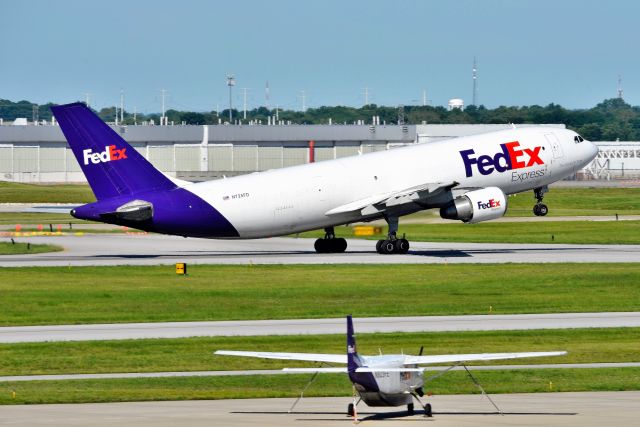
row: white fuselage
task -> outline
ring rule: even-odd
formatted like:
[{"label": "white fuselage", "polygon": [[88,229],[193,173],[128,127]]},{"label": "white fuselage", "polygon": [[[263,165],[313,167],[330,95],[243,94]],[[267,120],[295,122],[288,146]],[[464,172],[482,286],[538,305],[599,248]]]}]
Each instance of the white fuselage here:
[{"label": "white fuselage", "polygon": [[[575,132],[563,129],[534,127],[508,130],[404,147],[391,150],[251,174],[225,179],[187,185],[185,189],[197,195],[218,210],[237,230],[240,238],[256,238],[277,236],[370,219],[374,217],[352,212],[338,215],[326,215],[331,209],[378,194],[383,194],[432,183],[457,182],[459,191],[489,187],[498,187],[507,195],[545,186],[574,173],[588,163],[597,153],[596,147],[587,141],[575,143]],[[488,163],[487,156],[494,158],[504,149],[501,145],[517,141],[515,162],[523,167],[500,171],[505,165],[504,159],[496,158],[497,168]],[[473,150],[473,155],[466,155],[474,159],[484,156],[486,161],[465,166],[461,151]],[[535,154],[533,162],[525,150]],[[413,212],[426,207],[415,206]]]}]

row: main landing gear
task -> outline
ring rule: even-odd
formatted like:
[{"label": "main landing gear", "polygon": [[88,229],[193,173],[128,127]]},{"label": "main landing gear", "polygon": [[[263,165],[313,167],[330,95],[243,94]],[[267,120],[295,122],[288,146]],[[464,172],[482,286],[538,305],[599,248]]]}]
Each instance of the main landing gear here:
[{"label": "main landing gear", "polygon": [[399,239],[397,238],[398,222],[398,217],[384,217],[389,226],[389,230],[387,238],[388,239],[380,240],[376,243],[376,251],[380,254],[405,254],[408,252],[410,245],[408,241],[404,237]]},{"label": "main landing gear", "polygon": [[[416,389],[416,393],[411,393],[414,399],[423,407],[424,411],[424,416],[427,417],[431,417],[433,416],[431,404],[427,403],[428,404],[423,404],[419,397],[423,395],[424,394],[420,391],[418,394]],[[410,415],[414,414],[414,405],[415,404],[411,403],[407,405],[408,411]]]},{"label": "main landing gear", "polygon": [[534,195],[537,201],[536,205],[534,205],[533,209],[533,213],[537,216],[546,216],[548,212],[548,207],[542,202],[544,195],[548,190],[547,185],[542,187],[536,188],[534,190]]},{"label": "main landing gear", "polygon": [[325,230],[325,237],[321,239],[317,239],[315,242],[314,247],[317,253],[341,253],[345,251],[347,247],[347,241],[343,238],[336,238],[335,236],[334,227],[326,227]]}]

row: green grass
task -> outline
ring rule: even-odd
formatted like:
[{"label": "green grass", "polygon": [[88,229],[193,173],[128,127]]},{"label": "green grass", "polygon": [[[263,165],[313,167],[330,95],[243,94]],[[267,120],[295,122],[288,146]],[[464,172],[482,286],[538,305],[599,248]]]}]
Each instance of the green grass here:
[{"label": "green grass", "polygon": [[[443,224],[403,224],[401,219],[399,234],[405,234],[407,239],[411,241],[444,242],[501,243],[544,243],[579,244],[640,244],[640,221],[583,221],[529,222],[486,222],[475,224],[466,224],[458,222]],[[354,227],[335,227],[336,236],[348,238],[354,237]],[[315,238],[324,236],[324,231],[318,230],[310,232],[297,234],[297,236]],[[386,238],[387,227],[385,225],[380,233],[365,238],[375,240]]]},{"label": "green grass", "polygon": [[67,184],[63,185],[58,184],[54,185],[30,184],[26,184],[0,181],[0,203],[89,203],[95,201],[95,197],[88,185]]},{"label": "green grass", "polygon": [[17,242],[14,244],[10,242],[6,242],[2,241],[4,242],[0,242],[0,255],[32,254],[41,253],[61,251],[64,250],[61,246],[48,244],[37,244],[21,243]]},{"label": "green grass", "polygon": [[[260,376],[160,378],[15,382],[0,382],[0,404],[73,403],[136,401],[155,400],[238,399],[251,398],[296,398],[309,380],[310,375],[262,375]],[[488,393],[548,392],[552,381],[554,392],[583,391],[624,391],[640,389],[640,368],[607,368],[603,369],[573,369],[478,371],[474,373]],[[343,396],[347,405],[353,389],[345,375],[327,374],[318,377],[312,386],[305,391],[305,397],[334,396]],[[476,394],[480,392],[464,372],[451,372],[425,385],[425,390],[434,394]],[[289,410],[288,402],[280,409]],[[11,395],[15,391],[15,400]]]},{"label": "green grass", "polygon": [[[544,203],[550,207],[549,216],[602,215],[625,215],[640,214],[640,188],[616,188],[552,188],[544,197]],[[535,202],[532,191],[510,196],[507,216],[533,216],[532,209]]]},{"label": "green grass", "polygon": [[53,224],[55,229],[55,224],[62,224],[65,231],[69,228],[68,223],[87,223],[87,221],[77,219],[68,214],[45,213],[31,212],[0,212],[0,225],[17,225],[15,224],[26,225],[43,224],[48,230],[48,224]]},{"label": "green grass", "polygon": [[636,311],[640,300],[640,267],[636,264],[599,264],[401,265],[259,265],[226,266],[222,265],[191,265],[188,276],[175,276],[174,266],[62,267],[0,269],[0,292],[4,309],[0,310],[0,326],[18,325],[251,319],[276,319],[341,317],[348,313],[358,316],[383,316],[485,314],[491,305],[495,314],[608,311]]},{"label": "green grass", "polygon": [[[278,369],[285,367],[313,367],[313,363],[221,356],[211,354],[217,349],[344,354],[344,335],[292,335],[286,336],[219,337],[170,339],[122,340],[112,341],[0,344],[0,376],[19,375],[97,373],[195,371],[215,370]],[[358,334],[358,349],[365,355],[375,355],[381,350],[384,354],[417,353],[423,345],[427,354],[458,354],[462,353],[565,350],[569,354],[558,357],[497,361],[489,364],[543,363],[636,362],[640,361],[640,328],[614,328],[608,329],[506,331]]]}]

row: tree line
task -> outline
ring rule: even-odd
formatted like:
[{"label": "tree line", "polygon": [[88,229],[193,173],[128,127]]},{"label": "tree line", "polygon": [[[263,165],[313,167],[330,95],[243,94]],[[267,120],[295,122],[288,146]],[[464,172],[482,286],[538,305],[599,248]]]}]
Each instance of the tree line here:
[{"label": "tree line", "polygon": [[[381,124],[395,125],[400,124],[520,124],[563,123],[589,140],[604,141],[622,140],[627,141],[640,141],[640,106],[632,106],[619,98],[611,98],[604,101],[589,109],[568,109],[556,104],[513,107],[502,106],[492,109],[481,106],[467,106],[464,110],[456,109],[451,110],[438,106],[408,106],[394,107],[371,104],[358,108],[343,106],[324,106],[303,111],[269,109],[262,107],[247,110],[245,119],[244,112],[233,109],[231,113],[231,123],[259,123],[266,124],[277,116],[279,121],[296,124],[349,124],[360,123],[371,124],[375,115]],[[13,102],[9,100],[0,99],[0,117],[6,121],[11,121],[18,117],[51,121],[51,112],[49,107],[56,104],[37,105],[27,101]],[[168,123],[196,125],[210,125],[229,123],[229,110],[204,112],[182,111],[171,109],[166,112]],[[125,110],[123,124],[160,123],[160,113],[134,115]],[[107,123],[115,120],[116,107],[107,107],[95,112]]]}]

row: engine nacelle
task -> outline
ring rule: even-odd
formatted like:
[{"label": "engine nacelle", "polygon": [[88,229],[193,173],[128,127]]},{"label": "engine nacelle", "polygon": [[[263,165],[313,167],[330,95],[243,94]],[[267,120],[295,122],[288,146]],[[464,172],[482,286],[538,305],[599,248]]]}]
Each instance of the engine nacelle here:
[{"label": "engine nacelle", "polygon": [[457,198],[450,204],[440,209],[440,216],[445,219],[460,220],[467,223],[475,223],[494,219],[502,217],[506,213],[507,207],[507,198],[500,188],[496,187],[488,187],[483,189],[468,192]]}]

